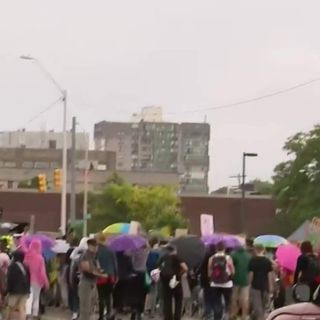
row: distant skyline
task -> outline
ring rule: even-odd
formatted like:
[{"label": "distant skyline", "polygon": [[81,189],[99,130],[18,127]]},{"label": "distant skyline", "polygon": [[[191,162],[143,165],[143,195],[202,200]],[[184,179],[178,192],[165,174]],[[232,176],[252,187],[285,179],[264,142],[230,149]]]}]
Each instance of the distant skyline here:
[{"label": "distant skyline", "polygon": [[210,185],[212,190],[225,185],[235,185],[237,180],[228,178],[241,172],[241,157],[243,151],[260,153],[258,158],[248,160],[248,179],[270,179],[275,165],[287,157],[281,150],[287,138],[299,131],[311,129],[313,125],[319,122],[320,86],[318,82],[283,95],[224,110],[189,113],[190,110],[231,103],[276,91],[316,78],[320,76],[319,0],[285,0],[224,0],[164,0],[160,2],[149,0],[122,1],[98,0],[57,0],[53,2],[38,0],[21,1],[17,0],[1,1],[0,20],[0,82],[1,130],[15,130],[25,127],[29,130],[44,129],[61,130],[62,107],[58,104],[26,126],[29,119],[48,106],[59,97],[58,93],[33,62],[20,60],[19,55],[30,54],[39,59],[63,87],[68,90],[69,128],[73,114],[79,118],[79,130],[86,129],[92,133],[94,123],[102,120],[115,121],[128,121],[133,113],[138,112],[144,106],[155,105],[164,107],[164,120],[182,122],[207,120],[212,129],[210,151],[211,160]]}]

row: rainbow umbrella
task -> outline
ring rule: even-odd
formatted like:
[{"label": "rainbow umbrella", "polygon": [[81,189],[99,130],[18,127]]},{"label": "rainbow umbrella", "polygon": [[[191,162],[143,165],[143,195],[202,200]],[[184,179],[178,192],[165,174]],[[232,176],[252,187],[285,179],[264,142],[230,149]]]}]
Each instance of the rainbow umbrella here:
[{"label": "rainbow umbrella", "polygon": [[105,234],[128,234],[130,229],[130,224],[128,223],[115,223],[105,228],[102,232]]},{"label": "rainbow umbrella", "polygon": [[289,243],[286,239],[280,236],[274,235],[263,235],[258,237],[254,240],[254,244],[257,245],[262,245],[267,248],[277,248],[281,245],[285,245]]}]

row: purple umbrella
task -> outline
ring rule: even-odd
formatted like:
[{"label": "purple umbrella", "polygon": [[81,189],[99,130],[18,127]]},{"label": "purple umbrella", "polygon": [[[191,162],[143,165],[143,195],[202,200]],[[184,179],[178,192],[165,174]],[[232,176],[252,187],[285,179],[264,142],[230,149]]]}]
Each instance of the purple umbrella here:
[{"label": "purple umbrella", "polygon": [[143,238],[139,236],[135,235],[129,235],[123,234],[112,238],[108,241],[109,247],[113,250],[118,252],[125,251],[134,251],[140,249],[146,245],[146,240]]},{"label": "purple umbrella", "polygon": [[214,234],[206,236],[203,237],[202,240],[206,245],[216,245],[221,242],[223,242],[226,248],[232,249],[235,248],[240,247],[244,245],[239,238],[233,235],[223,234],[215,233],[217,234]]},{"label": "purple umbrella", "polygon": [[36,234],[32,235],[29,235],[21,238],[20,243],[21,245],[27,249],[28,247],[29,249],[30,244],[33,240],[37,240],[41,242],[43,251],[50,249],[55,245],[55,240],[45,235],[41,234]]}]

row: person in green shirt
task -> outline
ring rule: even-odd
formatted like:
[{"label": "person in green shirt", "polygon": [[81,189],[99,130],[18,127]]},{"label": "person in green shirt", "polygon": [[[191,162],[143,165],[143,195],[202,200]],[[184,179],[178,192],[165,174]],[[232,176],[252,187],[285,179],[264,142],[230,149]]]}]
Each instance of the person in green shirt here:
[{"label": "person in green shirt", "polygon": [[231,255],[235,268],[235,274],[233,280],[234,285],[233,289],[232,300],[232,318],[236,318],[241,310],[242,319],[245,320],[248,318],[249,310],[249,302],[250,296],[249,281],[248,277],[249,273],[249,268],[248,268],[250,260],[250,256],[248,252],[242,247],[235,250]]}]

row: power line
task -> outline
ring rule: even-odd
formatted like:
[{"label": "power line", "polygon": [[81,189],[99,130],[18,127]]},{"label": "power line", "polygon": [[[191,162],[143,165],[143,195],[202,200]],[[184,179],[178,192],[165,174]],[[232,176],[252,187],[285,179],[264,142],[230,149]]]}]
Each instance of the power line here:
[{"label": "power line", "polygon": [[20,127],[23,128],[27,126],[27,125],[31,123],[42,115],[48,111],[58,103],[62,101],[63,98],[61,97],[51,103],[44,109],[39,112],[31,118],[22,126]]},{"label": "power line", "polygon": [[[183,113],[193,113],[209,111],[213,111],[231,108],[250,103],[266,99],[276,96],[284,94],[312,84],[316,82],[320,81],[320,78],[316,78],[309,81],[303,82],[285,89],[279,90],[268,94],[262,95],[248,99],[238,101],[238,102],[233,103],[214,106],[210,107],[202,108],[191,110],[183,111]],[[168,113],[171,114],[181,114],[179,113]]]}]

